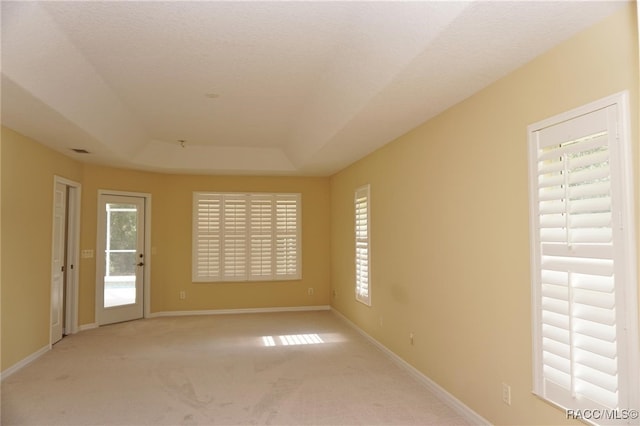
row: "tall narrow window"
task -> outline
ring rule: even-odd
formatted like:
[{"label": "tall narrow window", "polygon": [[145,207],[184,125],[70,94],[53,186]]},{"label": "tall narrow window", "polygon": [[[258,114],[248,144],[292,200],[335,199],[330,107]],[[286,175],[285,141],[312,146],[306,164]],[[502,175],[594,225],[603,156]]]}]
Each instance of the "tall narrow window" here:
[{"label": "tall narrow window", "polygon": [[623,409],[638,409],[638,382],[637,279],[633,222],[633,198],[631,188],[631,160],[625,125],[622,119],[627,104],[625,94],[620,94],[533,125],[529,127],[532,277],[534,348],[534,392],[543,398],[570,410],[597,410],[607,416],[600,421],[607,423],[624,415]]},{"label": "tall narrow window", "polygon": [[301,278],[301,232],[300,227],[301,199],[300,194],[242,193],[213,193],[195,192],[193,214],[193,281],[244,281],[293,280]]},{"label": "tall narrow window", "polygon": [[355,291],[357,300],[367,305],[371,305],[370,254],[370,186],[366,185],[356,190],[354,202],[355,206]]}]

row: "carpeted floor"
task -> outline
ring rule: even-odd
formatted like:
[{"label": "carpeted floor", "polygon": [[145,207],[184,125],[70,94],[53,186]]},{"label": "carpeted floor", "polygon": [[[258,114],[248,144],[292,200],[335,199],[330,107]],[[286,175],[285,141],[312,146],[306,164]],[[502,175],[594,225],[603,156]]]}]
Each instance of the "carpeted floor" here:
[{"label": "carpeted floor", "polygon": [[468,423],[333,313],[327,311],[262,314],[168,317],[143,320],[107,326],[66,337],[49,352],[2,382],[1,417],[3,425],[250,425],[258,424],[287,425],[455,425]]}]

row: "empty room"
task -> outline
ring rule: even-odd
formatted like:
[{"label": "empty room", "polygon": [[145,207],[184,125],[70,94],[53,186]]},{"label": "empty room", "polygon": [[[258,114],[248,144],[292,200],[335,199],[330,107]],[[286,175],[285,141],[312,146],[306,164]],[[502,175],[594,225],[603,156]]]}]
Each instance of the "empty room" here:
[{"label": "empty room", "polygon": [[638,9],[635,1],[2,1],[1,7],[0,272],[1,424],[6,425],[467,425],[638,425],[640,410],[640,345],[638,251],[640,220],[640,74]]}]

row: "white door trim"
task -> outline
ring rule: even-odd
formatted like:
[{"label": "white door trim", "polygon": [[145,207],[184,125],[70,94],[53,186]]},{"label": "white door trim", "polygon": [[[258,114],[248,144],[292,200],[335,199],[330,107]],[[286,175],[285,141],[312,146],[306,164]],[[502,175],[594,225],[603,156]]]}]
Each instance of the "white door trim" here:
[{"label": "white door trim", "polygon": [[[144,318],[150,317],[150,304],[151,300],[150,295],[151,263],[151,193],[146,193],[132,192],[124,191],[99,189],[97,199],[99,211],[101,196],[105,195],[126,196],[143,198],[145,201],[145,215],[144,220],[145,224],[144,247],[145,256],[144,261],[145,262],[143,284],[143,312]],[[98,310],[100,307],[99,295],[96,289],[94,322],[98,324]],[[95,288],[97,289],[99,284],[103,278],[100,275],[100,268],[96,267],[96,275]],[[96,243],[102,239],[100,226],[97,226],[97,236]],[[96,246],[96,255],[100,248]]]},{"label": "white door trim", "polygon": [[[55,196],[56,185],[61,184],[65,185],[69,188],[68,211],[69,219],[65,238],[67,238],[67,261],[65,266],[67,272],[66,293],[66,308],[64,313],[65,317],[66,327],[63,334],[73,334],[79,332],[78,321],[79,265],[81,194],[81,184],[72,180],[54,174],[53,187],[53,192]],[[52,337],[50,328],[50,346]],[[48,317],[51,318],[51,311]]]},{"label": "white door trim", "polygon": [[66,291],[67,277],[68,272],[67,265],[67,248],[68,234],[67,229],[68,211],[69,209],[67,204],[69,187],[61,183],[57,183],[55,189],[53,200],[53,217],[51,279],[50,298],[51,302],[50,335],[50,344],[54,344],[63,338],[65,325],[66,315],[64,295]]}]

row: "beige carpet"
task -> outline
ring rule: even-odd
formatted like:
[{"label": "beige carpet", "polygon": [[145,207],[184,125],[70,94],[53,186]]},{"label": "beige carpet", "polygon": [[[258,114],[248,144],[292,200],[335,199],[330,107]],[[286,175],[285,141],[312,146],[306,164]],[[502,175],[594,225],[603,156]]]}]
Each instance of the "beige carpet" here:
[{"label": "beige carpet", "polygon": [[49,352],[2,382],[2,425],[252,425],[256,424],[289,425],[443,425],[466,424],[465,420],[440,401],[423,386],[332,312],[322,311],[283,313],[155,318],[107,326],[66,337]]}]

